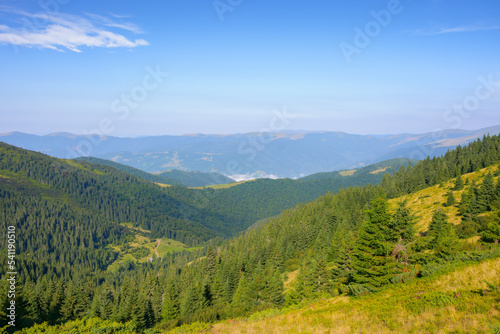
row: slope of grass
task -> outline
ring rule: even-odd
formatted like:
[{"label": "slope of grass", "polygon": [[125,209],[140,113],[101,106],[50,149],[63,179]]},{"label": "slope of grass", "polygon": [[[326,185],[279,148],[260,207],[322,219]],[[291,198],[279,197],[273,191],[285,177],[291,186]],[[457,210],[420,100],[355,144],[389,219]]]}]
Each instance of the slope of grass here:
[{"label": "slope of grass", "polygon": [[199,249],[201,247],[188,247],[184,244],[178,241],[168,238],[150,239],[149,237],[151,232],[138,227],[134,227],[129,223],[120,223],[134,233],[134,235],[129,237],[126,243],[119,245],[114,245],[110,247],[119,253],[118,258],[108,267],[108,271],[113,271],[117,269],[122,265],[128,262],[137,262],[141,263],[152,260],[158,257],[164,257],[169,253],[187,251],[191,252]]},{"label": "slope of grass", "polygon": [[500,259],[491,259],[478,264],[465,264],[449,269],[448,273],[433,277],[415,280],[409,283],[389,286],[377,293],[358,298],[342,296],[320,300],[298,308],[265,311],[244,319],[232,319],[211,326],[210,333],[496,333],[500,328]]},{"label": "slope of grass", "polygon": [[229,188],[248,182],[253,181],[251,180],[248,180],[244,181],[234,182],[223,184],[219,184],[206,186],[200,187],[190,187],[193,189],[201,189],[205,188],[218,189],[224,189]]},{"label": "slope of grass", "polygon": [[[449,207],[444,206],[447,199],[447,195],[450,189],[453,189],[456,179],[453,179],[440,185],[436,185],[408,195],[389,200],[392,209],[395,210],[399,202],[406,200],[408,205],[413,213],[418,217],[418,222],[416,226],[418,232],[425,232],[428,228],[435,210],[441,208],[449,216],[449,222],[456,225],[461,223],[461,219],[459,213],[458,206],[460,203],[462,193],[466,190],[467,186],[462,190],[458,191],[454,191],[454,196],[456,200],[456,205]],[[464,182],[471,182],[476,180],[480,186],[482,179],[488,172],[494,173],[498,168],[497,164],[473,173],[466,174],[462,176]]]}]

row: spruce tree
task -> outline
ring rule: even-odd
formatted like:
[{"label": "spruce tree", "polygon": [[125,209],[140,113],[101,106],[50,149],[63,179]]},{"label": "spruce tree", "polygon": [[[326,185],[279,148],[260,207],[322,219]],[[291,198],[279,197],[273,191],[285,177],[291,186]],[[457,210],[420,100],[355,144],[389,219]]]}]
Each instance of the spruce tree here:
[{"label": "spruce tree", "polygon": [[162,317],[162,321],[169,323],[175,322],[179,315],[179,310],[178,295],[175,288],[171,284],[165,292],[163,296]]},{"label": "spruce tree", "polygon": [[447,195],[447,200],[445,204],[446,207],[454,206],[456,202],[454,195],[452,190],[450,190]]},{"label": "spruce tree", "polygon": [[411,212],[407,206],[407,201],[403,201],[398,204],[397,209],[389,224],[390,241],[394,243],[399,241],[400,238],[407,242],[412,242],[415,238],[416,231],[414,226],[415,222],[415,216]]},{"label": "spruce tree", "polygon": [[496,183],[493,199],[492,206],[493,208],[500,209],[500,179],[498,179]]},{"label": "spruce tree", "polygon": [[464,185],[461,174],[460,176],[459,174],[456,179],[455,184],[453,190],[458,191],[463,189],[464,187]]},{"label": "spruce tree", "polygon": [[370,209],[367,213],[367,217],[360,229],[353,253],[353,265],[355,272],[353,276],[354,282],[363,285],[370,290],[375,290],[380,287],[389,283],[391,278],[395,272],[395,264],[390,254],[390,250],[392,245],[389,241],[391,237],[389,226],[391,217],[388,211],[388,202],[384,199],[380,198],[373,201]]},{"label": "spruce tree", "polygon": [[212,246],[213,245],[209,245],[207,252],[206,259],[206,268],[205,272],[207,276],[207,281],[212,281],[213,279],[213,275],[215,268],[216,261],[216,257],[215,252]]},{"label": "spruce tree", "polygon": [[483,210],[491,211],[492,207],[492,203],[494,199],[495,195],[495,187],[493,175],[489,173],[483,178],[483,183],[478,193],[478,201],[479,207]]},{"label": "spruce tree", "polygon": [[281,278],[281,274],[277,271],[276,271],[273,276],[270,282],[269,283],[268,296],[268,300],[275,306],[282,306],[285,300],[284,295],[284,286],[283,281]]},{"label": "spruce tree", "polygon": [[340,284],[346,284],[351,280],[350,276],[353,271],[352,262],[352,254],[354,246],[354,238],[352,232],[347,233],[342,229],[337,232],[334,238],[336,246],[334,252],[330,254],[333,265],[332,272],[332,279],[335,283]]},{"label": "spruce tree", "polygon": [[430,224],[428,234],[430,239],[429,244],[430,248],[434,250],[436,256],[440,258],[444,258],[449,255],[455,252],[457,244],[457,238],[455,234],[455,229],[453,225],[448,223],[448,217],[441,209],[437,209],[434,213],[432,220]]},{"label": "spruce tree", "polygon": [[252,291],[250,283],[243,272],[239,281],[238,286],[234,294],[233,299],[231,306],[236,314],[243,314],[251,310],[254,305],[256,297],[254,291]]}]

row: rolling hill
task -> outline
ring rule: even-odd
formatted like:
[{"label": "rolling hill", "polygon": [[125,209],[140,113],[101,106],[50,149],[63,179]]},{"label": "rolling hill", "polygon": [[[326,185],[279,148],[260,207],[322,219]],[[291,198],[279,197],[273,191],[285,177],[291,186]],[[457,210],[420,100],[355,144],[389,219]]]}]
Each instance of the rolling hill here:
[{"label": "rolling hill", "polygon": [[192,172],[176,170],[171,170],[153,174],[145,172],[139,169],[135,168],[108,160],[91,157],[81,157],[75,160],[85,161],[91,163],[105,165],[113,167],[121,171],[138,177],[142,179],[157,183],[169,185],[179,185],[189,187],[200,187],[212,185],[227,184],[235,181],[221,174],[215,173]]}]

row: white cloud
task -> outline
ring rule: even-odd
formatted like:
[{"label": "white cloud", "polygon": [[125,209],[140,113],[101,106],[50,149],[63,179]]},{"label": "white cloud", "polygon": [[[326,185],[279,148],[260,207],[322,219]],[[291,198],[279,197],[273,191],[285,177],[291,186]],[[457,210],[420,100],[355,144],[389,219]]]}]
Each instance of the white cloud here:
[{"label": "white cloud", "polygon": [[258,179],[264,178],[271,179],[279,179],[280,177],[276,175],[272,174],[268,174],[260,171],[261,172],[248,173],[244,174],[240,174],[226,175],[229,177],[234,180],[238,182],[244,181],[248,181]]},{"label": "white cloud", "polygon": [[442,28],[434,30],[423,30],[421,29],[413,31],[413,32],[417,34],[428,35],[435,35],[453,33],[475,32],[482,31],[496,30],[500,29],[500,26],[476,26],[472,25],[470,26],[462,26],[451,28]]},{"label": "white cloud", "polygon": [[131,48],[148,45],[150,44],[145,39],[138,39],[132,40],[117,32],[111,31],[110,27],[138,34],[144,32],[138,25],[128,22],[117,21],[100,15],[92,14],[86,14],[86,17],[59,13],[49,15],[42,12],[32,14],[11,8],[5,7],[0,7],[0,11],[16,15],[21,26],[13,27],[5,25],[0,25],[0,44],[11,44],[17,46],[45,48],[61,51],[65,48],[75,52],[81,52],[81,47],[93,47],[116,48],[122,47]]}]

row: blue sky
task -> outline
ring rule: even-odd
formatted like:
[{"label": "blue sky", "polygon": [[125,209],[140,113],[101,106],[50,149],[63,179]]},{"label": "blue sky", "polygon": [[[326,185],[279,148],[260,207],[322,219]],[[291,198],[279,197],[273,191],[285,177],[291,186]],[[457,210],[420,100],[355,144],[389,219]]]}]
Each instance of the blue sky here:
[{"label": "blue sky", "polygon": [[0,6],[0,132],[19,131],[38,134],[61,132],[83,133],[94,132],[117,136],[199,133],[235,133],[271,129],[277,111],[291,115],[279,130],[326,130],[365,134],[425,132],[448,128],[474,129],[500,124],[500,9],[499,1],[403,0],[378,1],[186,0],[147,1],[2,0]]}]

